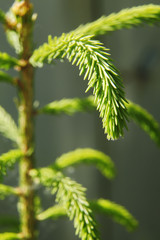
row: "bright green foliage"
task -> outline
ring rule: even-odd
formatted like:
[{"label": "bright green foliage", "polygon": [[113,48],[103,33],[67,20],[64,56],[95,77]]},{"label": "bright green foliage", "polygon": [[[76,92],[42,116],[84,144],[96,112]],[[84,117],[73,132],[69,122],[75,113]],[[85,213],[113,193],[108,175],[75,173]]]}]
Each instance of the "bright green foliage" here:
[{"label": "bright green foliage", "polygon": [[[19,125],[18,127],[10,115],[0,105],[0,133],[5,137],[13,141],[18,147],[0,156],[0,175],[5,175],[8,167],[13,167],[16,162],[20,159],[19,186],[15,188],[6,185],[0,184],[0,196],[2,199],[10,195],[17,195],[20,204],[19,206],[20,220],[16,222],[16,229],[9,230],[13,232],[0,233],[0,240],[35,239],[35,230],[33,226],[35,218],[40,221],[50,218],[55,219],[67,215],[74,223],[77,235],[83,240],[99,240],[99,235],[96,228],[96,223],[92,215],[92,211],[98,212],[109,215],[117,222],[125,226],[128,230],[132,230],[137,226],[137,222],[133,216],[123,207],[108,200],[101,199],[88,202],[85,193],[86,189],[76,182],[63,175],[62,170],[70,166],[76,166],[80,164],[84,164],[88,165],[93,164],[98,168],[105,177],[112,179],[115,175],[115,168],[113,163],[108,156],[99,151],[87,148],[85,149],[78,149],[65,154],[56,159],[53,165],[47,168],[33,169],[33,165],[35,152],[33,139],[35,126],[33,118],[39,114],[66,114],[71,115],[77,112],[81,112],[93,110],[97,108],[100,113],[105,131],[108,139],[117,139],[122,136],[129,116],[133,120],[145,131],[146,131],[155,142],[160,146],[160,130],[159,125],[149,113],[137,105],[126,101],[123,84],[119,73],[113,64],[109,56],[108,51],[99,41],[92,39],[97,35],[101,35],[112,31],[134,27],[144,24],[153,24],[160,21],[160,6],[151,4],[122,10],[118,13],[114,13],[106,17],[104,16],[93,22],[79,27],[75,30],[58,38],[48,38],[48,43],[45,43],[33,52],[32,49],[32,32],[35,19],[32,10],[32,4],[28,1],[16,0],[6,15],[0,9],[0,21],[4,25],[6,34],[8,41],[18,55],[18,59],[12,57],[5,53],[0,52],[0,69],[9,70],[7,69],[14,68],[20,72],[19,77],[13,78],[5,72],[0,71],[0,82],[12,83],[17,88],[18,96],[18,118]],[[35,67],[42,67],[44,63],[51,63],[55,60],[63,60],[64,58],[68,59],[71,63],[79,67],[80,75],[84,74],[84,79],[88,78],[88,87],[86,91],[93,89],[93,95],[83,99],[64,99],[50,103],[40,109],[33,109],[34,90],[32,88],[34,84],[33,72]],[[56,194],[57,204],[40,213],[40,198],[36,197],[33,188],[35,183],[40,183],[46,187],[50,188],[52,194]],[[15,233],[20,230],[17,225],[21,226],[20,233]],[[31,57],[28,62],[29,55]],[[0,218],[1,223],[3,218]]]},{"label": "bright green foliage", "polygon": [[77,98],[71,99],[63,99],[59,101],[55,101],[46,105],[42,108],[38,110],[38,113],[43,114],[54,114],[56,115],[61,114],[65,114],[72,115],[76,113],[77,112],[87,112],[93,110],[95,110],[96,106],[94,103],[94,98],[93,96],[89,96],[89,97],[81,99]]},{"label": "bright green foliage", "polygon": [[20,234],[16,233],[7,232],[5,233],[0,233],[0,240],[15,240],[22,239],[22,236]]},{"label": "bright green foliage", "polygon": [[147,24],[151,25],[160,21],[160,5],[157,5],[150,4],[146,5],[136,7],[133,7],[128,9],[124,9],[117,13],[113,13],[108,16],[104,16],[93,22],[81,26],[77,28],[74,32],[78,33],[82,33],[88,35],[102,35],[108,33],[108,32],[117,30],[135,27],[143,24]]},{"label": "bright green foliage", "polygon": [[11,195],[16,194],[16,190],[12,187],[2,184],[0,184],[0,199],[3,199],[7,196]]},{"label": "bright green foliage", "polygon": [[49,208],[46,210],[42,212],[37,215],[37,219],[40,221],[42,221],[46,219],[50,218],[54,220],[58,219],[59,217],[63,217],[67,215],[66,211],[64,207],[59,205],[54,205],[54,206]]},{"label": "bright green foliage", "polygon": [[[59,101],[55,101],[49,104],[48,104],[39,110],[37,110],[37,113],[54,114],[52,115],[62,114],[66,114],[70,115],[83,111],[83,112],[88,111],[96,110],[96,105],[93,96],[88,96],[90,97],[79,99],[78,98],[72,99],[63,99]],[[132,120],[138,125],[150,136],[153,141],[159,145],[160,145],[160,130],[159,123],[155,120],[153,116],[140,106],[134,103],[127,99],[127,103],[125,103],[127,109],[128,115],[130,120]]]},{"label": "bright green foliage", "polygon": [[61,172],[57,172],[54,170],[50,168],[41,168],[43,169],[35,170],[31,170],[31,175],[34,179],[35,178],[40,181],[42,185],[49,187],[52,189],[52,193],[56,193],[56,201],[65,208],[66,211],[68,216],[69,216],[70,220],[74,220],[74,226],[76,229],[76,235],[77,235],[83,240],[94,240],[94,239],[98,240],[99,238],[96,228],[96,225],[92,215],[92,212],[86,199],[85,195],[85,191],[86,189],[84,188],[79,184],[69,178],[64,176]]},{"label": "bright green foliage", "polygon": [[77,235],[83,240],[90,240],[94,239],[98,240],[99,238],[98,234],[96,230],[96,226],[88,203],[85,197],[84,192],[84,188],[79,184],[68,178],[63,178],[57,185],[57,201],[65,207],[70,220],[74,220],[74,226],[76,229],[76,235]]},{"label": "bright green foliage", "polygon": [[4,82],[14,84],[14,79],[8,74],[2,71],[0,71],[0,82]]},{"label": "bright green foliage", "polygon": [[114,220],[122,225],[123,225],[130,231],[135,229],[138,225],[138,223],[134,217],[123,207],[119,205],[108,200],[102,199],[97,199],[99,200],[91,201],[91,208],[95,211],[105,214],[112,217]]},{"label": "bright green foliage", "polygon": [[18,129],[14,121],[10,115],[6,112],[4,108],[3,109],[1,105],[0,108],[0,133],[7,138],[18,144],[19,144],[20,138]]},{"label": "bright green foliage", "polygon": [[87,164],[94,164],[101,172],[105,177],[112,178],[115,176],[115,170],[114,163],[112,162],[110,157],[99,151],[87,148],[85,149],[77,149],[68,153],[62,155],[61,157],[57,158],[53,166],[51,166],[55,169],[61,170],[67,167],[84,163]]},{"label": "bright green foliage", "polygon": [[155,120],[151,114],[140,106],[129,101],[128,105],[127,103],[127,108],[129,115],[135,122],[136,123],[150,136],[152,140],[160,146],[160,128],[159,123]]},{"label": "bright green foliage", "polygon": [[0,22],[5,23],[5,14],[0,8]]},{"label": "bright green foliage", "polygon": [[9,152],[5,153],[0,156],[0,177],[3,173],[3,175],[6,174],[6,170],[7,168],[11,168],[23,155],[21,151],[22,150],[16,149],[14,150],[10,150]]},{"label": "bright green foliage", "polygon": [[[101,213],[111,217],[114,220],[118,223],[122,225],[129,231],[131,231],[135,229],[138,225],[138,223],[136,219],[122,206],[105,199],[97,199],[99,200],[90,201],[90,206],[93,212]],[[44,219],[52,218],[50,219],[55,220],[58,218],[63,217],[67,215],[66,211],[64,207],[60,205],[56,205],[52,207],[51,207],[37,215],[37,219],[41,221],[46,220]]]},{"label": "bright green foliage", "polygon": [[76,35],[72,33],[70,34],[64,34],[59,38],[49,39],[48,43],[45,44],[38,49],[34,51],[33,55],[30,60],[34,66],[42,66],[44,62],[50,62],[55,58],[62,59],[65,57],[71,62],[79,66],[80,72],[80,76],[83,72],[85,74],[84,79],[88,78],[89,81],[87,91],[91,88],[93,88],[93,93],[95,96],[95,100],[98,109],[102,118],[104,128],[108,139],[116,139],[123,135],[123,129],[126,125],[127,113],[125,106],[125,100],[122,82],[118,73],[108,56],[107,50],[100,42],[95,40],[91,40],[91,36]]},{"label": "bright green foliage", "polygon": [[0,52],[0,68],[3,69],[7,70],[14,67],[18,65],[20,65],[18,60],[17,59],[10,56],[6,53],[4,53]]}]

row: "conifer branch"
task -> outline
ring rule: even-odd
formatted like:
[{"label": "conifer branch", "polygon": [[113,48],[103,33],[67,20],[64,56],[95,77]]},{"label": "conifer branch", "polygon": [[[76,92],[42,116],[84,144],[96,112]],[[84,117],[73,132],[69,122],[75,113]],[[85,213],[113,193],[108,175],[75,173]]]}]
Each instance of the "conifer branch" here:
[{"label": "conifer branch", "polygon": [[[135,230],[136,227],[137,229],[138,224],[137,220],[122,206],[111,201],[104,199],[99,199],[97,200],[93,200],[89,201],[91,209],[96,213],[101,213],[111,217],[114,221],[120,224],[126,228],[129,231]],[[60,205],[54,205],[54,206],[49,208],[42,212],[37,215],[37,219],[40,221],[42,221],[50,218],[53,220],[57,220],[55,219],[63,217],[68,216],[64,207]]]},{"label": "conifer branch", "polygon": [[10,150],[9,152],[5,153],[0,156],[0,176],[6,174],[6,172],[7,168],[11,168],[23,155],[22,151],[18,149],[13,149],[15,150]]},{"label": "conifer branch", "polygon": [[77,98],[71,99],[63,99],[58,101],[54,101],[46,105],[40,109],[38,110],[34,110],[39,114],[52,114],[56,115],[63,114],[72,115],[76,113],[77,112],[86,112],[91,111],[96,109],[96,105],[94,103],[94,98],[93,96],[89,96],[89,97],[81,99]]},{"label": "conifer branch", "polygon": [[118,204],[117,204],[105,199],[97,199],[99,200],[92,201],[90,202],[92,210],[94,211],[111,216],[116,222],[124,226],[128,231],[132,231],[133,230],[138,226],[138,222],[137,221],[125,208]]},{"label": "conifer branch", "polygon": [[160,22],[160,5],[149,4],[147,5],[139,6],[121,10],[121,11],[117,13],[113,13],[108,16],[103,16],[95,21],[92,22],[84,25],[82,25],[76,29],[75,30],[74,32],[78,34],[81,33],[89,35],[102,35],[112,31],[114,31],[122,29],[127,29],[141,25],[145,24],[152,25],[157,23]]},{"label": "conifer branch", "polygon": [[[42,108],[38,110],[37,109],[37,113],[52,114],[67,114],[69,115],[74,114],[78,112],[83,112],[88,110],[96,110],[96,106],[93,95],[83,99],[63,99],[59,101],[55,101],[51,103],[48,104]],[[142,130],[144,130],[157,145],[160,146],[160,126],[159,124],[151,114],[146,110],[140,106],[134,103],[127,99],[128,103],[125,103],[126,108],[128,113],[129,119],[134,121]]]},{"label": "conifer branch", "polygon": [[70,220],[74,220],[74,226],[76,229],[76,235],[77,235],[83,240],[98,240],[99,238],[96,228],[96,224],[93,218],[91,209],[90,208],[85,196],[85,189],[81,185],[67,177],[66,177],[60,172],[55,171],[51,168],[44,168],[37,170],[35,169],[30,171],[30,175],[36,180],[40,181],[41,184],[52,189],[52,194],[56,193],[56,200],[60,205],[64,207]]},{"label": "conifer branch", "polygon": [[14,121],[10,115],[6,112],[4,108],[3,109],[1,105],[0,108],[0,133],[5,137],[11,140],[17,144],[18,146],[20,141],[19,131]]},{"label": "conifer branch", "polygon": [[84,79],[88,78],[89,81],[87,91],[91,88],[93,88],[93,93],[95,96],[95,101],[101,117],[102,118],[103,126],[108,139],[116,139],[123,135],[123,128],[126,127],[127,113],[125,105],[126,100],[124,94],[122,81],[117,70],[116,70],[108,56],[107,50],[99,41],[91,40],[91,36],[75,35],[72,33],[68,34],[64,34],[59,38],[49,39],[48,44],[46,43],[34,51],[30,61],[33,65],[41,67],[45,61],[49,63],[54,59],[62,59],[66,57],[73,64],[79,65],[80,72],[80,76],[83,72],[85,74]]},{"label": "conifer branch", "polygon": [[62,170],[70,166],[79,165],[84,163],[90,165],[90,164],[94,164],[100,171],[104,176],[109,178],[110,179],[114,178],[115,174],[115,167],[110,157],[99,151],[87,148],[85,149],[77,149],[68,153],[64,154],[60,157],[56,159],[55,163],[52,165],[53,169]]},{"label": "conifer branch", "polygon": [[142,128],[159,147],[160,145],[160,126],[159,124],[149,112],[144,109],[140,106],[130,101],[129,100],[127,105],[126,103],[127,110],[131,119]]},{"label": "conifer branch", "polygon": [[37,220],[42,221],[47,219],[50,218],[54,220],[55,220],[61,217],[67,216],[67,214],[65,208],[63,206],[56,204],[58,205],[55,205],[42,212],[37,215]]}]

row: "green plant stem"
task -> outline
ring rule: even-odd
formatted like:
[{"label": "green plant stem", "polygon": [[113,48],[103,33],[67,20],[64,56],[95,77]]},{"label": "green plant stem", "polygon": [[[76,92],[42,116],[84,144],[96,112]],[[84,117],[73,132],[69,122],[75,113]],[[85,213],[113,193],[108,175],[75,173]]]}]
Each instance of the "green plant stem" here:
[{"label": "green plant stem", "polygon": [[34,164],[34,144],[33,137],[34,133],[33,112],[33,67],[29,64],[28,60],[32,53],[32,30],[33,24],[31,18],[32,13],[31,10],[31,5],[28,5],[28,1],[27,4],[28,10],[26,14],[20,18],[22,18],[21,38],[23,50],[21,57],[22,60],[26,61],[26,66],[21,68],[21,83],[19,93],[19,123],[21,139],[20,147],[25,156],[21,159],[19,171],[20,171],[20,187],[22,193],[20,197],[20,209],[19,207],[20,215],[21,228],[23,239],[28,240],[35,240],[35,222],[34,199],[34,195],[33,184],[32,180],[29,175],[29,171],[33,168]]}]

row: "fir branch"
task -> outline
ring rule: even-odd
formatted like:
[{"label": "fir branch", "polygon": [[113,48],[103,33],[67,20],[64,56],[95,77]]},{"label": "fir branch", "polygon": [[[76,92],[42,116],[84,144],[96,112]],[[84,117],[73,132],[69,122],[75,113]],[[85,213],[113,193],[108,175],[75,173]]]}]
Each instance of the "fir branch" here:
[{"label": "fir branch", "polygon": [[64,34],[59,38],[54,38],[53,40],[49,37],[49,42],[41,46],[39,49],[35,50],[30,60],[31,63],[35,66],[42,66],[44,62],[50,62],[55,58],[62,59],[65,57],[73,64],[79,65],[80,74],[85,73],[84,79],[88,78],[89,81],[87,91],[91,88],[93,88],[93,93],[95,96],[95,102],[100,113],[105,131],[108,139],[116,139],[123,135],[123,128],[126,127],[127,112],[125,106],[126,98],[125,100],[122,81],[117,70],[116,70],[108,56],[107,50],[99,41],[91,40],[91,36],[75,35],[72,33],[70,34]]},{"label": "fir branch", "polygon": [[12,194],[17,195],[17,193],[16,189],[10,186],[4,185],[5,184],[0,184],[0,199],[4,199],[6,197],[10,195],[14,195]]},{"label": "fir branch", "polygon": [[15,233],[8,232],[4,233],[0,233],[0,240],[14,240],[23,239],[22,235],[19,233]]},{"label": "fir branch", "polygon": [[[135,229],[138,225],[138,223],[136,219],[122,206],[111,201],[104,199],[99,199],[97,200],[93,200],[89,201],[91,209],[96,213],[101,213],[111,217],[114,221],[120,224],[126,228],[129,231],[135,230]],[[49,208],[37,215],[37,219],[40,221],[42,221],[51,218],[52,220],[56,220],[58,218],[68,216],[64,207],[60,205],[56,205]]]},{"label": "fir branch", "polygon": [[1,105],[0,107],[0,133],[5,137],[9,139],[18,144],[19,144],[20,140],[19,131],[14,121],[10,115],[6,112],[4,108],[3,109]]},{"label": "fir branch", "polygon": [[110,157],[99,151],[88,148],[84,149],[77,149],[68,153],[62,155],[61,157],[57,158],[55,162],[52,167],[53,167],[53,169],[61,170],[70,166],[82,164],[82,163],[87,164],[95,164],[96,166],[101,172],[104,176],[109,178],[110,179],[114,178],[115,174],[115,168],[114,164],[110,158]]},{"label": "fir branch", "polygon": [[127,110],[131,119],[143,129],[157,145],[160,146],[160,126],[159,124],[149,112],[144,109],[140,106],[130,101],[127,101],[130,103],[126,104]]},{"label": "fir branch", "polygon": [[89,96],[89,97],[81,99],[77,98],[71,99],[63,99],[59,101],[55,101],[48,104],[41,108],[42,109],[37,110],[37,113],[42,114],[52,114],[56,115],[63,114],[72,115],[76,113],[77,112],[86,112],[91,111],[96,109],[96,105],[92,102],[94,102],[94,100],[93,96]]},{"label": "fir branch", "polygon": [[117,222],[125,227],[126,227],[127,230],[130,231],[134,230],[138,225],[138,223],[136,219],[123,207],[122,206],[105,199],[97,199],[99,200],[92,201],[90,202],[92,210],[94,211],[102,213],[110,216]]},{"label": "fir branch", "polygon": [[121,10],[121,11],[117,13],[113,13],[108,16],[103,16],[97,20],[82,26],[78,27],[75,31],[75,33],[81,33],[89,35],[102,35],[112,31],[123,29],[127,29],[138,26],[144,24],[152,25],[159,22],[160,20],[160,5],[149,4],[147,5],[139,6]]},{"label": "fir branch", "polygon": [[21,151],[22,150],[17,149],[13,149],[15,150],[10,150],[9,152],[5,153],[0,156],[0,176],[6,174],[6,172],[7,168],[11,168],[23,155]]},{"label": "fir branch", "polygon": [[16,82],[16,80],[8,74],[2,71],[0,71],[0,82],[5,82],[11,84],[13,84],[13,86]]},{"label": "fir branch", "polygon": [[57,194],[56,198],[58,203],[64,205],[66,208],[67,213],[71,221],[74,217],[74,226],[76,229],[76,235],[77,235],[83,240],[90,240],[94,239],[98,240],[99,238],[97,234],[95,223],[93,219],[92,214],[87,201],[84,193],[85,189],[79,184],[66,177],[61,179],[59,183],[58,182],[56,187],[57,189]]},{"label": "fir branch", "polygon": [[99,238],[96,228],[96,225],[92,215],[92,212],[86,199],[85,194],[85,189],[81,185],[67,177],[66,177],[60,172],[58,172],[50,168],[44,168],[37,170],[35,169],[30,171],[30,175],[37,180],[41,182],[44,186],[49,187],[52,189],[52,194],[56,193],[56,200],[60,205],[64,207],[71,221],[72,220],[74,219],[74,226],[76,229],[76,235],[77,235],[83,240],[98,240]]},{"label": "fir branch", "polygon": [[[42,114],[42,113],[47,114],[62,114],[62,113],[70,115],[78,112],[82,112],[90,110],[96,110],[96,106],[93,95],[83,99],[63,99],[59,101],[55,101],[53,102],[48,104],[42,108],[38,110],[37,109],[37,113]],[[130,120],[133,120],[136,124],[140,126],[142,130],[144,130],[157,145],[160,146],[160,128],[159,124],[149,112],[140,106],[134,103],[127,99],[128,103],[125,103]]]},{"label": "fir branch", "polygon": [[3,69],[7,70],[14,67],[19,66],[20,66],[20,64],[19,60],[15,58],[10,56],[6,53],[4,53],[0,52],[0,68]]},{"label": "fir branch", "polygon": [[42,212],[37,215],[37,220],[42,221],[47,219],[50,218],[54,220],[58,219],[60,217],[67,216],[67,215],[66,211],[64,207],[57,204],[57,205],[54,206],[49,208],[46,210]]}]

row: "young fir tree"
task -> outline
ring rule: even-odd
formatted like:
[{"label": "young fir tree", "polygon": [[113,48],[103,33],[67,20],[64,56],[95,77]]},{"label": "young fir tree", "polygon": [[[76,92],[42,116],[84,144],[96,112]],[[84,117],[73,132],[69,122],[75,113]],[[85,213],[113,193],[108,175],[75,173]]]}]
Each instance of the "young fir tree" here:
[{"label": "young fir tree", "polygon": [[[11,56],[1,50],[0,55],[0,80],[16,87],[18,94],[17,110],[18,112],[18,126],[2,106],[0,106],[0,133],[13,142],[13,148],[0,156],[0,171],[1,177],[7,174],[8,169],[18,162],[19,166],[19,186],[13,187],[0,183],[0,197],[4,198],[10,195],[14,195],[18,198],[19,220],[19,226],[16,232],[10,232],[0,233],[0,240],[15,240],[19,239],[28,240],[38,239],[36,225],[36,221],[42,221],[48,218],[56,219],[62,216],[68,216],[70,220],[73,220],[77,235],[83,240],[96,240],[100,239],[96,224],[94,217],[94,212],[99,212],[111,216],[114,220],[123,225],[129,230],[133,230],[137,226],[137,222],[134,218],[125,208],[105,199],[100,199],[89,201],[86,199],[85,190],[81,185],[65,175],[62,171],[69,166],[82,164],[94,164],[106,178],[112,179],[115,174],[114,164],[110,157],[99,151],[91,149],[80,149],[64,154],[55,160],[52,165],[37,169],[36,167],[35,144],[34,138],[35,122],[34,117],[43,114],[51,114],[56,115],[62,113],[69,114],[97,109],[100,113],[103,123],[103,127],[108,139],[117,139],[123,135],[124,128],[126,128],[128,119],[132,119],[145,131],[146,131],[155,142],[160,146],[160,132],[159,125],[153,117],[145,110],[126,99],[122,80],[119,73],[113,64],[109,56],[108,49],[100,42],[95,40],[97,35],[101,35],[124,28],[129,28],[141,25],[145,23],[151,25],[160,21],[160,6],[156,5],[146,5],[123,10],[118,13],[114,13],[108,16],[104,16],[95,21],[79,27],[73,31],[54,38],[48,36],[48,42],[34,50],[33,47],[33,32],[36,16],[34,13],[33,4],[28,0],[16,0],[7,13],[0,10],[0,21],[4,27],[4,31],[10,44],[15,50],[17,58]],[[79,68],[80,72],[88,82],[87,90],[92,89],[94,95],[81,99],[64,99],[59,101],[55,101],[39,109],[33,107],[34,91],[34,79],[33,72],[36,67],[43,67],[44,63],[51,64],[55,59],[62,60],[65,58]],[[56,194],[56,202],[52,207],[41,212],[37,212],[36,184],[41,184],[50,189],[52,194]],[[10,76],[6,71],[12,68],[17,72],[14,76]]]}]

